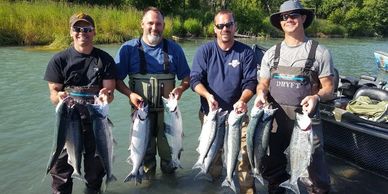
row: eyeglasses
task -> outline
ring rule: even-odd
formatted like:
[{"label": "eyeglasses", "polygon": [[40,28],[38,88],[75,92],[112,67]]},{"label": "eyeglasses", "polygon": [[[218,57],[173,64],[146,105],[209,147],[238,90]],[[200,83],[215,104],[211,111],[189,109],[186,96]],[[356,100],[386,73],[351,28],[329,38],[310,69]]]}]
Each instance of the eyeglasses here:
[{"label": "eyeglasses", "polygon": [[225,27],[229,28],[234,25],[234,24],[233,20],[232,22],[230,22],[223,24],[215,24],[216,28],[220,30],[221,30]]},{"label": "eyeglasses", "polygon": [[86,27],[82,27],[74,26],[72,28],[73,31],[79,33],[79,32],[83,32],[87,33],[88,32],[92,32],[94,29],[94,27],[90,26]]},{"label": "eyeglasses", "polygon": [[301,14],[296,12],[291,12],[293,13],[284,14],[280,15],[280,20],[282,21],[286,21],[289,19],[287,18],[294,19],[295,19],[301,16]]}]

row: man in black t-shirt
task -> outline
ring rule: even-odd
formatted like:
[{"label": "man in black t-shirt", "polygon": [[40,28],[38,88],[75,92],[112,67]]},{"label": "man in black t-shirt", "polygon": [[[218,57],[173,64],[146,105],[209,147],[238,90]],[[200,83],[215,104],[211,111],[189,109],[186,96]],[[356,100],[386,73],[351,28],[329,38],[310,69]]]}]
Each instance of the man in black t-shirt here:
[{"label": "man in black t-shirt", "polygon": [[[94,95],[98,96],[102,99],[106,100],[110,103],[113,99],[113,94],[115,87],[115,71],[113,58],[107,53],[93,46],[93,39],[96,34],[94,20],[88,15],[81,13],[71,16],[70,21],[70,34],[73,40],[73,44],[67,49],[56,54],[49,62],[44,76],[44,80],[48,81],[51,102],[56,105],[68,96],[74,97],[79,110],[81,121],[81,134],[83,142],[84,151],[83,155],[84,159],[84,177],[87,182],[85,193],[99,193],[105,172],[100,158],[95,156],[95,141],[90,116],[84,104],[94,102]],[[56,194],[59,193],[72,193],[72,174],[74,170],[72,166],[68,163],[68,155],[65,148],[53,165],[48,170],[52,176],[52,192]],[[71,95],[78,94],[75,96]]]}]

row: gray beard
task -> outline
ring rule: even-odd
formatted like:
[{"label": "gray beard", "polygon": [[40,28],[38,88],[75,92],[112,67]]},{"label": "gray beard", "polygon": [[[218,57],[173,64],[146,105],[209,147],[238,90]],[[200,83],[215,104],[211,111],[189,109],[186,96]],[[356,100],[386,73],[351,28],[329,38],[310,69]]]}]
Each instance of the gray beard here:
[{"label": "gray beard", "polygon": [[150,45],[151,43],[151,46],[155,46],[160,42],[161,36],[157,35],[157,36],[149,34],[148,36],[147,34],[147,38],[149,42]]}]

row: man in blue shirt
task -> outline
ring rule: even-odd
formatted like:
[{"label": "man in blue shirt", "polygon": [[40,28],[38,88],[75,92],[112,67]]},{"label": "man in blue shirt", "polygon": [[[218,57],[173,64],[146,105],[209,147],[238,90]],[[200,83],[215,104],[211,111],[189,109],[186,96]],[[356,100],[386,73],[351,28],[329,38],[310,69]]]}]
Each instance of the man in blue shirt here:
[{"label": "man in blue shirt", "polygon": [[[217,36],[216,40],[203,45],[198,49],[193,61],[190,85],[193,90],[200,95],[201,104],[200,111],[200,117],[209,113],[209,107],[213,110],[219,108],[230,111],[243,112],[247,112],[247,104],[255,92],[255,88],[257,84],[257,60],[251,48],[243,43],[234,40],[234,36],[237,26],[232,12],[227,10],[223,10],[216,14],[214,21],[215,25],[214,30]],[[243,160],[239,166],[239,176],[241,188],[241,193],[250,192],[254,191],[253,180],[249,173],[249,162],[243,150]],[[210,174],[215,177],[220,175],[222,167],[221,161],[216,159],[213,164],[210,170]],[[241,145],[244,151],[246,149],[244,139]],[[243,128],[243,135],[245,130]]]},{"label": "man in blue shirt", "polygon": [[[137,38],[126,42],[121,46],[115,58],[117,71],[116,82],[118,91],[127,96],[135,109],[139,108],[140,104],[145,101],[148,105],[150,109],[149,117],[151,120],[151,136],[146,155],[144,159],[144,169],[147,174],[154,174],[156,167],[156,147],[158,147],[158,152],[161,159],[161,171],[169,174],[174,172],[175,168],[171,167],[169,164],[171,160],[170,148],[164,135],[163,114],[163,103],[160,96],[168,97],[169,93],[173,93],[180,98],[185,90],[189,87],[189,79],[190,70],[185,56],[181,47],[173,41],[165,39],[162,36],[165,25],[162,13],[156,7],[149,7],[145,9],[141,24],[143,31],[141,38]],[[175,77],[182,81],[180,85],[175,88]],[[128,74],[129,85],[125,85],[124,80]]]}]

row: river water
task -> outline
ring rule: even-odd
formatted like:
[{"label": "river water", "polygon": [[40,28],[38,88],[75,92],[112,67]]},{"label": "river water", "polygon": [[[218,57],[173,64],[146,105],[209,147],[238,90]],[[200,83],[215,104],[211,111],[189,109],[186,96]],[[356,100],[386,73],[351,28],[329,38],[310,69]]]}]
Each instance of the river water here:
[{"label": "river water", "polygon": [[[23,47],[0,47],[0,54],[0,86],[0,97],[1,101],[0,112],[0,165],[0,193],[6,194],[31,193],[35,194],[50,193],[51,176],[45,176],[45,170],[52,145],[53,130],[55,125],[54,108],[49,101],[47,83],[42,79],[48,61],[57,52],[44,51]],[[165,176],[158,170],[154,180],[136,186],[132,183],[123,183],[122,181],[129,171],[130,167],[126,161],[128,154],[129,115],[130,113],[128,101],[124,96],[116,92],[116,97],[110,108],[110,117],[115,125],[113,133],[118,144],[115,150],[115,159],[113,172],[119,180],[109,185],[106,193],[222,193],[219,182],[211,183],[204,181],[194,181],[195,174],[191,173],[191,168],[196,160],[198,155],[195,150],[200,130],[197,115],[199,104],[199,97],[189,89],[180,100],[180,108],[183,115],[184,131],[184,149],[181,159],[183,168],[178,170],[174,176]],[[373,51],[377,50],[388,51],[388,40],[364,39],[320,39],[319,41],[331,50],[334,62],[342,75],[358,77],[362,74],[367,75],[375,75],[380,79],[388,81],[388,74],[379,70],[374,63]],[[328,155],[333,186],[333,193],[388,193],[387,180],[358,168],[347,164],[336,158]],[[190,65],[197,46],[209,40],[199,39],[181,42]],[[268,48],[280,40],[257,40],[247,39],[242,41],[250,45],[257,43]],[[98,45],[103,49],[114,56],[120,45]],[[75,179],[74,193],[82,193],[83,184]],[[262,187],[258,190],[264,191]]]}]

